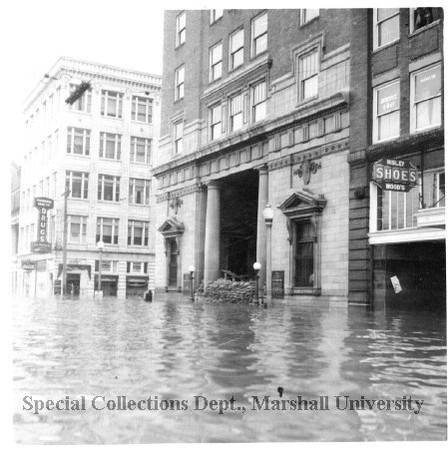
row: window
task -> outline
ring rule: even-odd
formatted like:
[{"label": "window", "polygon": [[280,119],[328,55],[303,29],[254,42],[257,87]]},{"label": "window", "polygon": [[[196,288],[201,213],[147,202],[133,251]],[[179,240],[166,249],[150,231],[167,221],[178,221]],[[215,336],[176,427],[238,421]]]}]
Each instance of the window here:
[{"label": "window", "polygon": [[268,21],[267,11],[257,17],[252,21],[252,40],[251,38],[252,46],[252,56],[256,56],[261,53],[267,50],[267,19]]},{"label": "window", "polygon": [[120,198],[120,177],[116,176],[104,175],[100,174],[98,177],[98,200],[111,201],[119,202]]},{"label": "window", "polygon": [[140,221],[132,220],[128,220],[128,245],[137,246],[148,246],[149,230],[149,222]]},{"label": "window", "polygon": [[185,66],[183,66],[175,70],[175,100],[179,100],[183,98],[184,96],[185,74]]},{"label": "window", "polygon": [[400,133],[400,119],[399,115],[400,111],[400,101],[399,82],[397,81],[390,84],[383,86],[374,89],[374,111],[373,115],[374,119],[373,128],[373,143],[398,137]]},{"label": "window", "polygon": [[45,197],[49,197],[50,191],[50,177],[46,177],[45,182],[43,196]]},{"label": "window", "polygon": [[422,8],[410,8],[410,31],[411,33],[425,27],[434,22],[441,19],[441,12],[440,8],[426,8],[420,7]]},{"label": "window", "polygon": [[43,180],[41,180],[40,182],[39,180],[38,195],[40,197],[44,196],[43,195]]},{"label": "window", "polygon": [[150,182],[149,180],[131,178],[129,182],[129,204],[136,204],[147,205],[149,204]]},{"label": "window", "polygon": [[313,50],[299,57],[299,100],[304,101],[312,99],[318,96],[319,56],[318,49],[313,49]]},{"label": "window", "polygon": [[66,187],[69,191],[69,197],[74,198],[88,199],[88,183],[89,175],[88,173],[71,171],[66,171]]},{"label": "window", "polygon": [[100,135],[100,142],[99,157],[102,158],[120,160],[121,156],[121,135],[102,132]]},{"label": "window", "polygon": [[132,120],[147,123],[152,123],[152,108],[153,100],[150,98],[141,97],[137,96],[132,96]]},{"label": "window", "polygon": [[376,49],[395,41],[399,39],[399,8],[379,8],[374,10],[374,48]]},{"label": "window", "polygon": [[300,24],[302,25],[318,17],[319,17],[319,9],[300,9]]},{"label": "window", "polygon": [[229,41],[229,52],[230,50],[229,59],[229,70],[233,70],[243,64],[244,60],[244,30],[240,29],[231,35]]},{"label": "window", "polygon": [[210,24],[212,24],[222,17],[223,15],[223,11],[225,10],[213,9],[211,10],[210,11]]},{"label": "window", "polygon": [[78,128],[69,127],[67,130],[67,153],[72,154],[88,156],[90,151],[90,130]]},{"label": "window", "polygon": [[147,274],[148,272],[148,263],[146,262],[127,262],[127,273],[142,274]]},{"label": "window", "polygon": [[441,125],[441,110],[442,106],[441,95],[441,66],[437,65],[411,74],[411,132],[415,132],[427,129]]},{"label": "window", "polygon": [[221,105],[220,105],[210,108],[210,136],[211,140],[213,140],[218,139],[221,135]]},{"label": "window", "polygon": [[[118,271],[118,261],[116,260],[102,260],[101,267],[102,274],[103,273],[117,273]],[[95,272],[99,272],[99,260],[95,260]]]},{"label": "window", "polygon": [[87,225],[87,217],[83,216],[72,215],[68,215],[67,219],[68,221],[68,238],[70,243],[86,243]]},{"label": "window", "polygon": [[182,152],[183,148],[183,121],[174,124],[174,154],[176,155]]},{"label": "window", "polygon": [[266,92],[266,82],[264,81],[259,83],[252,88],[252,118],[253,122],[257,121],[262,120],[266,117],[266,105],[267,101]]},{"label": "window", "polygon": [[243,126],[243,98],[242,93],[230,99],[230,131],[235,131],[239,129]]},{"label": "window", "polygon": [[432,171],[433,172],[425,172],[423,176],[423,188],[420,189],[420,196],[422,199],[423,203],[421,204],[421,208],[445,207],[445,171],[440,171],[436,172]]},{"label": "window", "polygon": [[118,92],[109,91],[103,90],[101,100],[101,115],[104,116],[118,118],[122,118],[123,94]]},{"label": "window", "polygon": [[[91,113],[91,109],[92,95],[91,89],[88,89],[81,97],[72,104],[68,106],[70,110],[79,111],[89,113]],[[78,88],[78,84],[70,84],[70,94],[71,94]]]},{"label": "window", "polygon": [[114,218],[97,218],[97,229],[96,240],[97,242],[101,240],[106,244],[118,244],[118,228],[119,220]]},{"label": "window", "polygon": [[135,137],[131,137],[130,160],[130,162],[135,163],[140,163],[149,164],[151,160],[151,139]]},{"label": "window", "polygon": [[294,287],[313,287],[314,283],[314,250],[315,234],[313,224],[309,221],[300,221],[298,222],[294,222],[294,241],[295,245],[294,252]]},{"label": "window", "polygon": [[222,77],[222,43],[218,43],[210,49],[210,81],[214,81]]},{"label": "window", "polygon": [[177,16],[176,21],[176,47],[180,46],[181,45],[185,42],[186,36],[186,14],[184,10],[182,13]]}]

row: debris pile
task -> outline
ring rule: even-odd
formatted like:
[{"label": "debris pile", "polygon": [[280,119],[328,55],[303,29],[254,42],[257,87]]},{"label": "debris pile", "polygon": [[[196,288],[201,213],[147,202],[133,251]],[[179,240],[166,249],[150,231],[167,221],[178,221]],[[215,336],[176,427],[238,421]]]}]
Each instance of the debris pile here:
[{"label": "debris pile", "polygon": [[212,302],[239,303],[249,303],[255,301],[255,285],[254,281],[234,281],[226,279],[219,279],[209,283],[206,288],[203,297],[205,301]]}]

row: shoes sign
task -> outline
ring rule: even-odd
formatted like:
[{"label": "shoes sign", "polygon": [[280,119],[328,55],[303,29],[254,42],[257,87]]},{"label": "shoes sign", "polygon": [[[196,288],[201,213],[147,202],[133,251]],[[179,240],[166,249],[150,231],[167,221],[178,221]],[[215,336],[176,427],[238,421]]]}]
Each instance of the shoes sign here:
[{"label": "shoes sign", "polygon": [[46,253],[51,251],[51,243],[47,241],[47,233],[48,215],[48,211],[53,208],[54,204],[53,200],[49,198],[37,197],[34,200],[34,205],[38,210],[38,227],[37,241],[32,243],[32,251],[39,253]]},{"label": "shoes sign", "polygon": [[417,184],[418,178],[418,170],[411,162],[386,158],[383,158],[373,164],[372,175],[372,179],[381,189],[393,191],[408,192]]}]

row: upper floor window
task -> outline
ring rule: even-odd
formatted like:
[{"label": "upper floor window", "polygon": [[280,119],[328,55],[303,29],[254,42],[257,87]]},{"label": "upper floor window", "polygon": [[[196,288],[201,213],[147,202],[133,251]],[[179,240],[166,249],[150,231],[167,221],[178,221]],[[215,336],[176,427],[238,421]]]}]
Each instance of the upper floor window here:
[{"label": "upper floor window", "polygon": [[131,178],[129,181],[129,203],[132,204],[149,205],[150,181],[145,179],[139,179]]},{"label": "upper floor window", "polygon": [[222,17],[223,16],[223,12],[224,10],[217,9],[213,9],[211,10],[210,11],[210,24],[212,24]]},{"label": "upper floor window", "polygon": [[300,24],[302,25],[318,17],[319,17],[319,9],[300,9]]},{"label": "upper floor window", "polygon": [[411,74],[411,132],[415,132],[439,126],[441,125],[441,111],[442,107],[441,82],[441,66],[437,65]]},{"label": "upper floor window", "polygon": [[240,94],[230,99],[230,131],[235,131],[243,127],[243,96],[244,95]]},{"label": "upper floor window", "polygon": [[256,17],[252,22],[252,36],[251,40],[252,44],[252,56],[255,56],[267,50],[267,34],[268,16],[266,12]]},{"label": "upper floor window", "polygon": [[119,202],[120,197],[120,177],[116,176],[105,175],[99,174],[98,177],[98,200],[111,201]]},{"label": "upper floor window", "polygon": [[175,100],[183,99],[184,95],[185,75],[185,66],[182,66],[175,70]]},{"label": "upper floor window", "polygon": [[222,43],[218,43],[210,49],[210,81],[214,81],[222,77]]},{"label": "upper floor window", "polygon": [[[92,95],[91,89],[87,89],[81,97],[72,104],[69,105],[69,109],[82,112],[91,113],[91,109]],[[70,94],[72,94],[79,86],[76,84],[70,84]],[[51,98],[51,104],[52,104],[53,98]],[[52,105],[51,107],[52,110]]]},{"label": "upper floor window", "polygon": [[410,31],[411,33],[427,26],[435,21],[439,20],[441,17],[441,8],[425,8],[422,7],[418,8],[410,8]]},{"label": "upper floor window", "polygon": [[[117,260],[102,260],[101,267],[101,268],[102,273],[117,273],[118,271],[118,265],[119,261]],[[95,272],[99,272],[99,260],[95,260]]]},{"label": "upper floor window", "polygon": [[132,120],[147,123],[152,123],[152,106],[153,100],[150,98],[141,97],[137,96],[132,96],[132,109],[131,116]]},{"label": "upper floor window", "polygon": [[69,127],[67,130],[67,153],[72,154],[88,156],[90,151],[90,130],[78,128]]},{"label": "upper floor window", "polygon": [[97,224],[96,241],[102,241],[107,244],[118,244],[118,229],[119,219],[113,218],[106,218],[99,217],[97,220]]},{"label": "upper floor window", "polygon": [[181,121],[174,124],[174,153],[175,155],[181,153],[183,149],[183,121]]},{"label": "upper floor window", "polygon": [[128,245],[139,246],[148,246],[149,238],[149,222],[140,221],[134,220],[128,220]]},{"label": "upper floor window", "polygon": [[221,116],[222,110],[221,105],[216,105],[218,106],[212,107],[210,109],[210,136],[211,140],[213,140],[218,139],[221,135]]},{"label": "upper floor window", "polygon": [[422,202],[421,208],[445,207],[445,171],[429,171],[424,173],[422,183],[424,186],[423,190],[420,185],[420,195]]},{"label": "upper floor window", "polygon": [[84,172],[66,171],[66,187],[69,192],[69,197],[74,198],[88,199],[88,186],[89,174]]},{"label": "upper floor window", "polygon": [[135,163],[142,163],[149,164],[151,159],[151,139],[136,137],[131,137],[130,158],[130,162]]},{"label": "upper floor window", "polygon": [[123,94],[118,92],[103,90],[101,100],[101,115],[104,116],[118,118],[122,118]]},{"label": "upper floor window", "polygon": [[229,39],[229,70],[233,70],[243,64],[244,60],[244,30],[240,29],[232,34]]},{"label": "upper floor window", "polygon": [[176,18],[176,47],[180,46],[181,45],[185,42],[186,36],[186,13],[184,10],[183,12],[179,14]]},{"label": "upper floor window", "polygon": [[373,143],[394,138],[399,137],[400,131],[400,88],[399,81],[395,81],[386,85],[378,87],[374,89],[373,134]]},{"label": "upper floor window", "polygon": [[87,217],[83,216],[74,215],[70,215],[66,218],[68,218],[68,235],[70,243],[86,243],[87,225]]},{"label": "upper floor window", "polygon": [[252,89],[252,118],[253,122],[257,121],[262,120],[266,117],[266,106],[267,102],[266,87],[266,80],[255,85]]},{"label": "upper floor window", "polygon": [[375,49],[386,45],[399,39],[399,8],[379,8],[374,10],[374,47]]},{"label": "upper floor window", "polygon": [[147,274],[148,270],[148,262],[134,262],[130,261],[132,262],[127,262],[127,273],[143,274]]},{"label": "upper floor window", "polygon": [[102,158],[120,160],[121,156],[121,135],[102,132],[100,134],[100,140],[99,157]]},{"label": "upper floor window", "polygon": [[313,50],[299,57],[299,97],[300,101],[312,99],[318,97],[318,86],[319,64],[319,54],[318,49],[313,49]]}]

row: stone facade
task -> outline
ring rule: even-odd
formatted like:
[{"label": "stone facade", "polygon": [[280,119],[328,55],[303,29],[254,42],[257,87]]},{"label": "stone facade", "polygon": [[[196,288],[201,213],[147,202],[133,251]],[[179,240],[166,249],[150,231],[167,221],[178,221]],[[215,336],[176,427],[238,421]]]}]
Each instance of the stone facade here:
[{"label": "stone facade", "polygon": [[[340,26],[346,19],[346,10],[322,10],[311,21],[303,23],[304,10],[228,10],[214,23],[210,24],[209,11],[168,11],[165,15],[164,74],[161,135],[154,171],[157,182],[156,289],[184,289],[190,265],[194,266],[196,286],[221,276],[233,264],[226,244],[237,246],[228,223],[239,220],[238,226],[253,229],[254,249],[248,242],[243,262],[249,267],[242,274],[253,276],[252,262],[261,262],[260,276],[263,283],[267,280],[266,265],[273,271],[283,271],[285,294],[297,296],[307,295],[347,299],[348,262],[349,124],[350,28]],[[222,77],[210,83],[209,48],[222,43]],[[231,36],[238,30],[244,30],[242,64],[235,69],[230,66],[232,57]],[[309,97],[302,91],[306,76],[302,64],[315,64],[314,94]],[[266,84],[265,113],[260,119],[256,117],[255,88],[262,83]],[[268,203],[274,211],[271,245],[262,212]],[[266,49],[255,55],[258,25],[267,34]],[[175,99],[178,70],[184,67],[184,97]],[[233,129],[235,99],[241,95],[241,127]],[[220,121],[219,137],[212,134],[212,108],[218,108]],[[186,18],[185,41],[176,46],[176,34],[182,18]],[[237,200],[248,201],[247,216],[232,216],[238,208]],[[175,127],[180,122],[183,128],[181,152],[177,149]],[[236,192],[233,206],[229,207],[228,191]],[[302,242],[299,234],[303,231],[311,234]],[[252,236],[246,232],[247,241]]]}]

